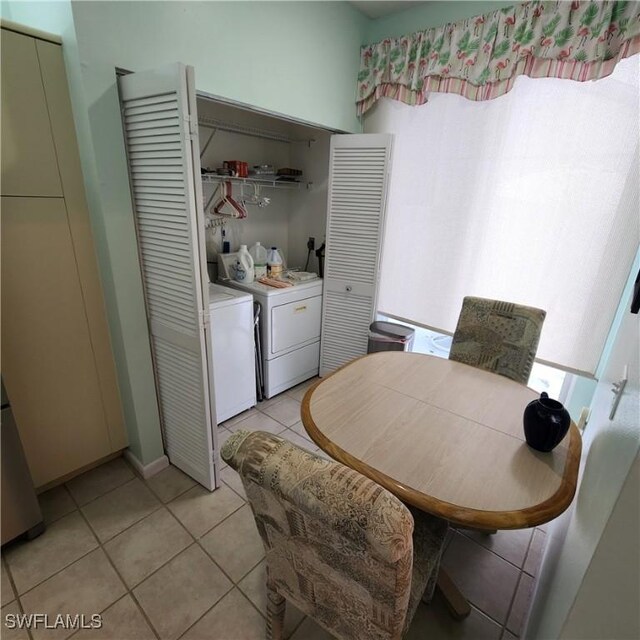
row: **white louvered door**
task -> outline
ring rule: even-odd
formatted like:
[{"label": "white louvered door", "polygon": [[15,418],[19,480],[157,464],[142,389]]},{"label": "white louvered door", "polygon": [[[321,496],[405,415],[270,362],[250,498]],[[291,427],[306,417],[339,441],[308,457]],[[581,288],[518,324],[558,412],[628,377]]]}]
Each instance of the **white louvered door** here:
[{"label": "white louvered door", "polygon": [[334,135],[331,141],[327,222],[320,365],[320,376],[327,374],[351,360],[367,353],[368,328],[375,314],[382,237],[384,225],[392,140],[391,134]]},{"label": "white louvered door", "polygon": [[179,63],[156,70],[126,75],[119,80],[126,144],[142,274],[165,449],[171,462],[211,491],[218,485],[216,436],[209,318],[208,281],[206,267],[197,121],[193,68]]}]

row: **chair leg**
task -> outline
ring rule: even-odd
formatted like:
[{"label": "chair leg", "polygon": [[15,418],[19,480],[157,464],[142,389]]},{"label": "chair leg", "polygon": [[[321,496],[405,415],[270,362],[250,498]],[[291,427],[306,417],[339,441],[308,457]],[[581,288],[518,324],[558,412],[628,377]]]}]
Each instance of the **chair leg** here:
[{"label": "chair leg", "polygon": [[432,600],[436,586],[437,582],[438,574],[439,572],[437,567],[431,573],[426,585],[425,590],[422,597],[422,603],[429,604]]},{"label": "chair leg", "polygon": [[267,581],[267,640],[283,640],[284,623],[286,602],[284,597],[279,594],[272,582]]},{"label": "chair leg", "polygon": [[457,620],[461,620],[467,617],[470,613],[471,609],[469,603],[463,595],[445,570],[441,568],[438,575],[437,581],[437,585],[443,597],[452,617]]}]

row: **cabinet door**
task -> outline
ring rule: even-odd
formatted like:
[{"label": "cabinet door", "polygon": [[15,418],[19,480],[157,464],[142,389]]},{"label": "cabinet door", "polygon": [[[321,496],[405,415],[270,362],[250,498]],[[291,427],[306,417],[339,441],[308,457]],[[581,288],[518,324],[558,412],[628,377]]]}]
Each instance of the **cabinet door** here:
[{"label": "cabinet door", "polygon": [[388,134],[358,134],[332,136],[330,155],[326,261],[325,265],[320,364],[320,376],[324,375],[367,352],[368,328],[375,314],[382,237],[384,226],[392,136]]},{"label": "cabinet door", "polygon": [[210,490],[217,486],[216,470],[217,462],[214,396],[206,262],[195,92],[192,67],[176,64],[161,69],[126,75],[120,81],[123,120],[138,242],[159,405],[166,451],[170,461]]},{"label": "cabinet door", "polygon": [[1,122],[2,155],[1,178],[2,195],[21,196],[62,196],[62,188],[59,177],[55,150],[49,122],[46,99],[41,77],[35,39],[2,28],[1,47],[1,91],[2,95]]},{"label": "cabinet door", "polygon": [[55,146],[59,173],[63,188],[68,221],[77,265],[78,273],[103,401],[113,451],[126,448],[127,440],[114,360],[112,351],[103,293],[99,275],[88,208],[85,195],[83,178],[63,57],[62,46],[36,39],[36,44],[42,80],[46,95],[51,130]]},{"label": "cabinet door", "polygon": [[42,486],[111,453],[111,447],[103,407],[64,200],[60,198],[28,198],[3,197],[1,227],[2,374],[16,419],[35,487]]}]

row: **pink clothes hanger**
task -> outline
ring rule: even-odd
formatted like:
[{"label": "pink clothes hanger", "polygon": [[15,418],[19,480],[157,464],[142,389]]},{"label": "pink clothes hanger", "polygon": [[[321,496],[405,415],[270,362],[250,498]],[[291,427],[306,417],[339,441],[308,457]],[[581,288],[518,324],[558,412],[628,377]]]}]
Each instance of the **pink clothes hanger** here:
[{"label": "pink clothes hanger", "polygon": [[224,193],[222,197],[214,207],[214,213],[236,218],[245,218],[248,216],[245,208],[232,197],[232,183],[229,181],[224,181]]}]

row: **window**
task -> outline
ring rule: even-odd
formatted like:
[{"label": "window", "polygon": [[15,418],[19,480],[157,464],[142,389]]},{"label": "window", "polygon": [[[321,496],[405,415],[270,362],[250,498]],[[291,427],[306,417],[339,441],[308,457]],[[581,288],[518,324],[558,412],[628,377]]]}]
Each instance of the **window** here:
[{"label": "window", "polygon": [[566,80],[517,78],[513,91],[492,101],[474,102],[452,94],[432,94],[428,103],[417,108],[384,98],[366,117],[365,131],[395,133],[390,190],[378,304],[379,312],[408,320],[444,333],[453,333],[465,294],[500,299],[545,309],[547,314],[538,351],[538,359],[574,372],[594,373],[638,245],[638,99],[639,55],[620,62],[611,76],[595,82],[581,83]]}]

